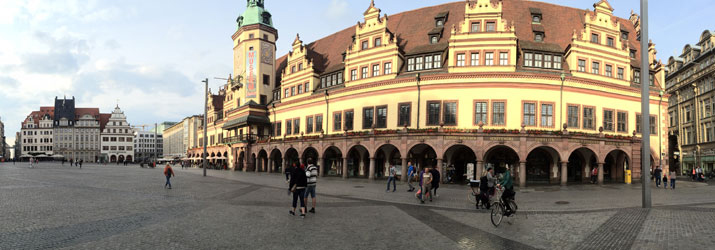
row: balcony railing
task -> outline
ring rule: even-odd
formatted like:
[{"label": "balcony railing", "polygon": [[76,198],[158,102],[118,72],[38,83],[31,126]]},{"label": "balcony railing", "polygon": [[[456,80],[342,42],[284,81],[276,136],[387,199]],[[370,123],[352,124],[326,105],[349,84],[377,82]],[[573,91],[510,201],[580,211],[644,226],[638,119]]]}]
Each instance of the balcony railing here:
[{"label": "balcony railing", "polygon": [[246,134],[241,134],[241,135],[223,138],[222,141],[223,144],[247,143],[253,143],[257,141],[265,140],[266,139],[270,137],[266,135]]}]

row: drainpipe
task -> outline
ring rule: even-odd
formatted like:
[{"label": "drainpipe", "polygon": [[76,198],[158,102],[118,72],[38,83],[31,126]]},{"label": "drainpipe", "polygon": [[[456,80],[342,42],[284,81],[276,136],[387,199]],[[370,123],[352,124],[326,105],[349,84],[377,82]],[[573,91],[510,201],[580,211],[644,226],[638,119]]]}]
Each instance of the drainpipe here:
[{"label": "drainpipe", "polygon": [[418,93],[417,108],[417,115],[416,128],[419,129],[420,127],[420,116],[421,98],[421,94],[420,83],[421,79],[420,77],[420,73],[417,73],[416,76],[416,80]]},{"label": "drainpipe", "polygon": [[659,93],[660,100],[659,101],[659,105],[658,120],[656,123],[658,126],[658,132],[659,144],[658,142],[659,148],[659,164],[658,166],[662,168],[662,154],[663,156],[662,149],[662,129],[661,131],[662,126],[663,125],[659,124],[661,120],[661,108],[663,96],[663,92],[662,89]]},{"label": "drainpipe", "polygon": [[324,127],[325,134],[328,134],[329,132],[329,116],[330,118],[329,109],[329,94],[327,88],[325,91],[326,113],[324,117],[325,117],[325,129]]}]

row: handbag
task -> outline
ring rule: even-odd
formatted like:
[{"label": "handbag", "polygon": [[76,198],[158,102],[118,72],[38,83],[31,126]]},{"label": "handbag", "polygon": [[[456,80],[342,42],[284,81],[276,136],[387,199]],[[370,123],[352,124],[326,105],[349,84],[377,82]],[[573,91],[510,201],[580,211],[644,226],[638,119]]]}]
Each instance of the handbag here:
[{"label": "handbag", "polygon": [[291,192],[295,192],[297,188],[297,184],[294,184],[292,188],[290,190]]}]

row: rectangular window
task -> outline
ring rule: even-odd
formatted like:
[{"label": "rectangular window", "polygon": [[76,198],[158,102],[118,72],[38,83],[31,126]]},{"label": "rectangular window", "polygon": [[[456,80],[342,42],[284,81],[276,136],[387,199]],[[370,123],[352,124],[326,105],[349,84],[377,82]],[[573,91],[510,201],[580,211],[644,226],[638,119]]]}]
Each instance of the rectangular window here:
[{"label": "rectangular window", "polygon": [[538,42],[542,42],[543,40],[544,34],[540,32],[534,32],[534,41]]},{"label": "rectangular window", "polygon": [[481,122],[483,124],[488,124],[487,115],[487,102],[475,102],[474,111],[475,109],[475,117],[474,124],[477,125]]},{"label": "rectangular window", "polygon": [[479,53],[471,53],[471,57],[470,66],[478,66],[479,64],[480,56],[479,58]]},{"label": "rectangular window", "polygon": [[313,117],[307,117],[306,120],[306,134],[309,134],[313,132],[313,128],[314,126],[313,121]]},{"label": "rectangular window", "polygon": [[626,132],[627,134],[627,113],[625,112],[617,112],[617,132]]},{"label": "rectangular window", "polygon": [[402,103],[404,104],[399,104],[399,113],[398,126],[402,127],[406,126],[410,126],[411,120],[411,104],[409,103]]},{"label": "rectangular window", "polygon": [[499,57],[499,65],[508,65],[508,52],[500,52]]},{"label": "rectangular window", "polygon": [[371,129],[374,123],[374,108],[370,107],[368,108],[364,108],[363,111],[363,115],[362,128],[365,129]]},{"label": "rectangular window", "polygon": [[609,110],[604,110],[603,113],[603,129],[606,131],[614,131],[613,122],[614,117],[613,116],[613,111]]},{"label": "rectangular window", "polygon": [[303,92],[303,85],[301,84],[297,86],[297,92],[298,94],[302,94]]},{"label": "rectangular window", "polygon": [[407,69],[408,73],[410,71],[414,71],[415,69],[415,58],[408,58]]},{"label": "rectangular window", "polygon": [[472,23],[471,24],[471,32],[480,32],[481,30],[481,23],[479,22],[474,22]]},{"label": "rectangular window", "polygon": [[525,126],[535,126],[536,114],[536,108],[535,110],[536,104],[534,103],[524,103],[523,112],[523,122]]},{"label": "rectangular window", "polygon": [[553,68],[556,69],[561,69],[562,67],[562,57],[560,56],[554,56],[553,63]]},{"label": "rectangular window", "polygon": [[492,52],[489,52],[485,53],[485,64],[483,65],[492,66],[494,63],[494,53]]},{"label": "rectangular window", "polygon": [[524,66],[529,67],[533,67],[534,65],[534,54],[532,53],[525,53],[524,56]]},{"label": "rectangular window", "polygon": [[636,133],[642,133],[642,115],[638,114],[636,114]]},{"label": "rectangular window", "polygon": [[617,70],[617,78],[623,80],[624,78],[624,68],[620,68],[620,66]]},{"label": "rectangular window", "polygon": [[315,118],[315,132],[321,132],[323,131],[322,127],[323,123],[323,116],[321,115],[316,115]]},{"label": "rectangular window", "polygon": [[300,133],[300,120],[299,118],[294,120],[293,121],[293,130],[295,135],[301,134]]},{"label": "rectangular window", "polygon": [[[650,116],[649,119],[650,125],[649,123],[650,133],[652,135],[656,135],[658,131],[657,130],[657,121],[656,116]],[[708,129],[708,133],[709,137],[711,137],[712,131],[709,127]],[[711,138],[710,138],[706,141],[711,141]]]},{"label": "rectangular window", "polygon": [[552,68],[553,56],[551,55],[544,55],[544,68],[550,69]]},{"label": "rectangular window", "polygon": [[605,72],[606,76],[608,77],[612,77],[612,66],[610,65],[606,65]]},{"label": "rectangular window", "polygon": [[592,34],[591,37],[591,42],[594,43],[600,43],[599,40],[599,35],[597,34]]},{"label": "rectangular window", "polygon": [[577,106],[569,106],[567,107],[568,127],[571,128],[575,128],[575,129],[579,128],[579,107]]},{"label": "rectangular window", "polygon": [[534,67],[538,67],[539,68],[543,67],[543,54],[535,54],[534,65]]},{"label": "rectangular window", "polygon": [[433,67],[433,57],[430,55],[424,57],[424,68],[427,69],[432,69]]},{"label": "rectangular window", "polygon": [[654,86],[654,76],[653,74],[649,74],[649,86]]},{"label": "rectangular window", "polygon": [[321,88],[323,88],[327,87],[326,82],[327,82],[326,78],[327,79],[326,77],[322,77],[321,80]]},{"label": "rectangular window", "polygon": [[[337,75],[334,74],[331,76],[330,85],[333,86],[337,84]],[[306,91],[307,93],[307,89],[306,87]]]},{"label": "rectangular window", "polygon": [[[305,93],[309,92],[309,83],[305,83],[304,86],[304,92],[307,92]],[[332,76],[335,77],[335,75]]]},{"label": "rectangular window", "polygon": [[357,80],[357,71],[358,70],[355,69],[351,70],[351,80]]},{"label": "rectangular window", "polygon": [[392,68],[391,62],[389,62],[384,64],[384,74],[386,75],[391,74]]},{"label": "rectangular window", "polygon": [[585,67],[586,61],[584,60],[579,59],[578,62],[578,71],[581,72],[585,72]]},{"label": "rectangular window", "polygon": [[345,118],[344,126],[344,130],[353,130],[354,115],[354,111],[350,110],[344,112],[344,120]]},{"label": "rectangular window", "polygon": [[599,74],[600,70],[600,63],[598,62],[592,62],[592,72],[590,73],[595,74]]},{"label": "rectangular window", "polygon": [[285,134],[287,135],[291,135],[293,131],[292,128],[292,120],[286,120],[286,129]]},{"label": "rectangular window", "polygon": [[361,48],[363,49],[361,50],[365,50],[368,49],[368,41],[363,41],[362,44]]},{"label": "rectangular window", "polygon": [[381,38],[376,38],[374,42],[374,46],[376,47],[381,46]]},{"label": "rectangular window", "polygon": [[634,73],[633,76],[634,74],[633,82],[636,83],[640,83],[640,70],[638,69],[634,69]]},{"label": "rectangular window", "polygon": [[594,113],[593,108],[585,107],[583,109],[583,129],[594,129]]},{"label": "rectangular window", "polygon": [[428,108],[427,113],[428,111],[427,120],[427,125],[431,125],[434,126],[439,125],[440,121],[440,118],[441,104],[438,100],[433,102],[428,102]]},{"label": "rectangular window", "polygon": [[364,79],[368,77],[368,67],[362,67],[361,78],[362,79]]},{"label": "rectangular window", "polygon": [[610,37],[608,37],[607,40],[607,46],[611,47],[615,47],[614,39]]},{"label": "rectangular window", "polygon": [[423,57],[416,57],[415,60],[415,70],[422,70],[424,65],[423,64]]},{"label": "rectangular window", "polygon": [[335,113],[334,112],[334,117],[333,122],[334,120],[334,126],[333,131],[341,131],[342,127],[342,114],[339,112]]},{"label": "rectangular window", "polygon": [[449,125],[453,126],[457,125],[457,102],[444,102],[443,119],[444,126],[445,125]]},{"label": "rectangular window", "polygon": [[263,74],[263,84],[266,85],[270,85],[270,77],[269,75]]},{"label": "rectangular window", "polygon": [[487,22],[486,25],[486,31],[489,32],[495,32],[496,30],[495,26],[495,22]]},{"label": "rectangular window", "polygon": [[433,58],[434,67],[432,68],[441,68],[442,63],[441,54],[436,54],[438,55],[434,55]]},{"label": "rectangular window", "polygon": [[493,102],[492,105],[492,125],[505,125],[505,102]]},{"label": "rectangular window", "polygon": [[296,92],[294,91],[296,90],[294,85],[292,88],[291,86],[291,96],[294,96]]},{"label": "rectangular window", "polygon": [[552,127],[554,126],[553,121],[553,104],[542,104],[541,107],[541,126],[546,127]]},{"label": "rectangular window", "polygon": [[275,136],[281,136],[281,122],[276,122],[275,125]]},{"label": "rectangular window", "polygon": [[378,128],[386,128],[387,126],[387,106],[376,107],[376,112],[375,127]]},{"label": "rectangular window", "polygon": [[340,71],[337,75],[337,82],[338,80],[337,84],[343,84],[344,80],[342,71],[341,73]]},{"label": "rectangular window", "polygon": [[375,64],[374,66],[373,64],[372,75],[373,77],[378,76],[380,72],[380,66],[379,64]]},{"label": "rectangular window", "polygon": [[465,66],[465,54],[463,53],[459,53],[461,54],[457,54],[457,65],[455,66],[461,67]]}]

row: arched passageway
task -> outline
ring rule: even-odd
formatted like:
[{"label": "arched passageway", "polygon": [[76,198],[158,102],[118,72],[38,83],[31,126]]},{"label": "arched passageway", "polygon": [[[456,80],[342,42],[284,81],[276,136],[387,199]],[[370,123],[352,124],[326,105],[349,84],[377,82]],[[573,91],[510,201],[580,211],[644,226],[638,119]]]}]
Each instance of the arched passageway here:
[{"label": "arched passageway", "polygon": [[318,161],[319,155],[318,151],[315,148],[311,147],[306,147],[308,148],[304,149],[301,159],[301,162],[307,166],[309,164],[308,159],[312,159],[314,163]]},{"label": "arched passageway", "polygon": [[343,163],[342,152],[336,146],[331,146],[324,151],[323,158],[322,166],[326,166],[324,171],[323,174],[327,176],[342,176],[343,170]]},{"label": "arched passageway", "polygon": [[627,154],[621,150],[617,149],[608,153],[605,159],[604,166],[603,174],[605,182],[618,183],[625,183],[625,170],[631,170],[630,160]]},{"label": "arched passageway", "polygon": [[[486,151],[484,158],[485,165],[483,174],[486,174],[486,170],[491,167],[494,168],[496,173],[500,173],[504,172],[506,165],[513,169],[513,173],[516,173],[519,165],[519,157],[515,150],[507,146],[499,145],[493,147]],[[519,176],[516,174],[514,174],[514,176]]]},{"label": "arched passageway", "polygon": [[360,145],[355,145],[348,151],[347,156],[347,165],[348,177],[356,177],[367,178],[369,175],[369,170],[370,158],[369,152],[364,146]]},{"label": "arched passageway", "polygon": [[557,151],[550,147],[543,146],[534,149],[527,155],[526,164],[526,183],[535,184],[559,184],[561,179],[560,163],[562,162]]},{"label": "arched passageway", "polygon": [[389,175],[389,167],[393,165],[397,166],[397,176],[401,175],[402,163],[401,159],[401,155],[398,149],[393,145],[389,144],[385,144],[376,150],[375,157],[375,178],[383,178]]},{"label": "arched passageway", "polygon": [[597,156],[591,149],[583,147],[575,150],[571,153],[568,160],[567,169],[568,176],[567,178],[567,182],[576,183],[586,183],[591,181],[591,175],[592,169],[598,167],[597,162]]},{"label": "arched passageway", "polygon": [[284,160],[286,161],[287,165],[287,167],[292,167],[290,166],[298,167],[301,165],[300,164],[298,152],[295,148],[290,148],[286,151]]},{"label": "arched passageway", "polygon": [[[472,149],[464,145],[454,145],[447,149],[443,157],[444,161],[446,162],[447,168],[446,174],[444,174],[445,178],[452,183],[457,183],[461,184],[465,183],[469,179],[467,175],[467,165],[472,164],[476,167],[476,155]],[[475,178],[476,176],[472,176],[471,178]],[[473,173],[476,175],[476,171]]]},{"label": "arched passageway", "polygon": [[281,173],[282,171],[283,166],[282,165],[283,161],[281,152],[277,149],[273,149],[271,152],[270,160],[272,161],[272,172]]},{"label": "arched passageway", "polygon": [[258,154],[257,164],[259,173],[260,172],[268,172],[268,156],[266,151],[262,149],[261,149]]},{"label": "arched passageway", "polygon": [[424,144],[417,144],[410,149],[408,153],[408,161],[412,162],[417,170],[418,173],[426,167],[437,167],[437,156],[435,151],[430,145]]}]

